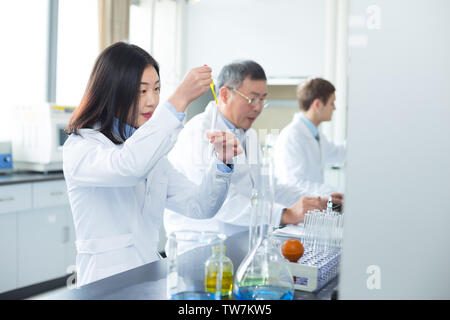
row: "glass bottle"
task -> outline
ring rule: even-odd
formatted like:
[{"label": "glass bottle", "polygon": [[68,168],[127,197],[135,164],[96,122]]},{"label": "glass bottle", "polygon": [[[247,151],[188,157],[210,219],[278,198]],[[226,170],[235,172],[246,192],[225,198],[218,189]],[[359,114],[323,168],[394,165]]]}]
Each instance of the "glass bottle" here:
[{"label": "glass bottle", "polygon": [[[188,230],[181,230],[169,234],[168,238],[169,244],[167,253],[168,257],[167,266],[167,298],[173,300],[221,300],[222,278],[222,274],[223,246],[226,236],[216,232],[204,232]],[[205,267],[206,263],[211,256],[211,249],[217,246],[219,254],[217,264],[218,270],[216,280],[216,287],[208,291],[205,289]]]},{"label": "glass bottle", "polygon": [[233,264],[230,258],[225,255],[226,247],[227,246],[223,246],[221,253],[219,245],[212,247],[212,255],[208,259],[205,264],[205,287],[207,292],[215,293],[217,284],[217,276],[220,271],[220,264],[222,264],[222,280],[221,295],[221,299],[231,299],[232,295],[233,275]]},{"label": "glass bottle", "polygon": [[278,249],[273,244],[270,237],[272,231],[271,218],[274,197],[273,188],[273,166],[269,148],[265,147],[263,161],[260,170],[257,193],[254,193],[252,199],[252,213],[251,222],[249,229],[251,239],[249,241],[250,246],[249,251],[236,272],[233,289],[233,292],[236,299],[249,300],[293,300],[294,288],[293,277]]}]

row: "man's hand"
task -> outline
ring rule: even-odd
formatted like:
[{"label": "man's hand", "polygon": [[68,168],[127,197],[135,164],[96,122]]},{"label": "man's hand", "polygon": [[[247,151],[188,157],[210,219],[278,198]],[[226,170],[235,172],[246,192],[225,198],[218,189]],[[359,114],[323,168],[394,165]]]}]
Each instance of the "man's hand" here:
[{"label": "man's hand", "polygon": [[[336,208],[332,210],[336,211],[341,211],[343,207],[343,201],[344,195],[341,193],[333,193],[329,195],[333,196],[332,197],[333,207],[337,207]],[[327,207],[328,197],[330,196],[325,196],[320,198],[321,200],[321,210],[325,210]]]},{"label": "man's hand", "polygon": [[218,159],[226,164],[231,162],[229,161],[235,156],[243,152],[242,148],[241,148],[238,140],[233,133],[229,132],[213,131],[215,132],[207,132],[206,134],[208,138],[213,145]]},{"label": "man's hand", "polygon": [[311,210],[318,209],[322,210],[321,202],[321,198],[317,197],[301,197],[291,208],[287,208],[284,212],[281,221],[282,224],[297,224],[304,221],[304,214]]},{"label": "man's hand", "polygon": [[188,104],[208,91],[212,82],[212,77],[211,75],[212,69],[206,65],[201,67],[195,68],[189,71],[186,75],[183,80],[174,93],[168,100],[175,108],[179,112],[184,112]]}]

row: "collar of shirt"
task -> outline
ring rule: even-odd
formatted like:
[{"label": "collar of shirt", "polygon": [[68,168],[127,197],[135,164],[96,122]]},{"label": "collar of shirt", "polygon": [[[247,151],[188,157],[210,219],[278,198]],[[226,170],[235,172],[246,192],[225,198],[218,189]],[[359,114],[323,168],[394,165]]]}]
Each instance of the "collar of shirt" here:
[{"label": "collar of shirt", "polygon": [[[178,112],[177,112],[175,108],[170,102],[166,101],[163,104],[163,106],[169,109],[178,119],[181,123],[183,121],[186,115],[186,113]],[[125,139],[127,139],[131,137],[137,129],[125,123],[124,126]],[[119,127],[120,121],[115,117],[114,116],[113,129],[113,133],[119,138],[121,137],[119,131]]]},{"label": "collar of shirt", "polygon": [[226,125],[229,129],[233,131],[233,133],[240,135],[241,133],[244,134],[248,130],[243,129],[239,129],[236,127],[219,111],[218,113],[220,116],[224,121]]},{"label": "collar of shirt", "polygon": [[[132,136],[132,135],[137,129],[125,123],[123,124],[124,128],[125,139],[127,139]],[[118,119],[114,117],[113,127],[113,131],[114,135],[118,137],[118,138],[122,136],[120,134],[119,131],[119,125],[120,123]]]},{"label": "collar of shirt", "polygon": [[219,111],[218,113],[219,115],[224,121],[227,127],[233,132],[236,137],[241,143],[241,145],[244,149],[245,151],[245,132],[248,130],[240,129],[239,129],[236,127]]},{"label": "collar of shirt", "polygon": [[233,131],[237,130],[237,128],[227,119],[226,118],[220,111],[218,113],[219,115],[224,121],[227,127]]},{"label": "collar of shirt", "polygon": [[317,127],[307,118],[301,112],[300,117],[300,118],[307,127],[313,136],[314,137],[318,136],[319,132]]}]

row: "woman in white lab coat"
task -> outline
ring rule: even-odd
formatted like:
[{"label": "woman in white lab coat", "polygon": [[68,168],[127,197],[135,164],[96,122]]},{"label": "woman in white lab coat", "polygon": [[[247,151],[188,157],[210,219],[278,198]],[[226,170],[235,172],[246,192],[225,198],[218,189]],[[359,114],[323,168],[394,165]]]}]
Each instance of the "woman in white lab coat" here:
[{"label": "woman in white lab coat", "polygon": [[[194,218],[210,218],[217,212],[226,197],[231,173],[219,166],[210,166],[201,184],[195,185],[171,166],[166,157],[176,140],[187,105],[208,90],[211,82],[211,69],[205,66],[191,70],[171,97],[163,105],[156,109],[159,102],[160,81],[158,64],[148,53],[136,46],[117,42],[103,51],[97,59],[81,104],[75,112],[67,128],[69,136],[63,148],[63,168],[76,231],[77,262],[77,285],[81,286],[126,270],[160,259],[157,249],[159,228],[161,224],[164,207]],[[229,133],[214,132],[207,135],[215,148],[218,162],[226,162],[239,152],[238,141]]]}]

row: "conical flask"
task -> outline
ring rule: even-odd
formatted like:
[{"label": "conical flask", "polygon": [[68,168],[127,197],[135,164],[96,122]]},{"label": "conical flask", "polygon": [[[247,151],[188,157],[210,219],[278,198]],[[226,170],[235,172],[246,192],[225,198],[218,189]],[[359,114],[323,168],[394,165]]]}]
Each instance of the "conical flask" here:
[{"label": "conical flask", "polygon": [[240,265],[235,275],[233,290],[235,298],[245,300],[293,300],[294,288],[293,278],[279,251],[272,243],[270,236],[272,230],[271,217],[274,196],[273,189],[273,183],[272,162],[270,156],[265,152],[260,171],[257,190],[253,190],[252,197],[252,215],[249,230],[249,250],[246,256]]}]

